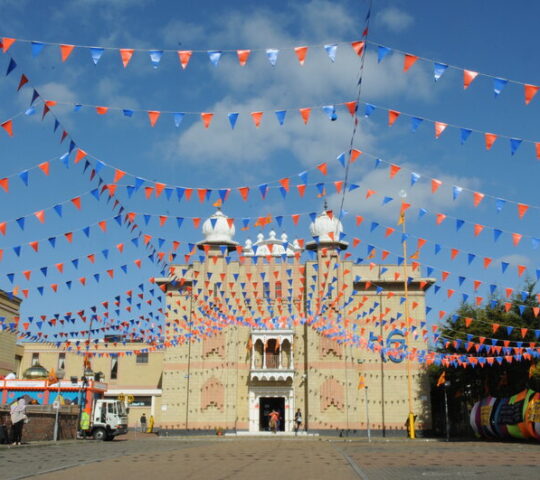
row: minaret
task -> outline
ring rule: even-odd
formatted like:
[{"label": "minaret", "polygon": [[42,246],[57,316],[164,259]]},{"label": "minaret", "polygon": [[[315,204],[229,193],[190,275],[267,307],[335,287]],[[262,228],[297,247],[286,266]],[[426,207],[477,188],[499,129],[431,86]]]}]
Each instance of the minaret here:
[{"label": "minaret", "polygon": [[318,255],[329,256],[337,256],[339,252],[348,248],[348,243],[342,240],[343,235],[343,227],[341,222],[328,207],[325,199],[323,210],[310,225],[310,232],[314,240],[306,244],[306,250],[316,251]]}]

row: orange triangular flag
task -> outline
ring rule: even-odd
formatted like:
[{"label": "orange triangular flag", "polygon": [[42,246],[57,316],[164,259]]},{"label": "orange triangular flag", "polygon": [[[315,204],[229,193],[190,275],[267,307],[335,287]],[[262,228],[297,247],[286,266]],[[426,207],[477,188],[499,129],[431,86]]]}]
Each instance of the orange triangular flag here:
[{"label": "orange triangular flag", "polygon": [[484,227],[483,225],[479,224],[475,224],[474,227],[474,235],[477,236],[483,231]]},{"label": "orange triangular flag", "polygon": [[295,47],[295,49],[294,49],[300,64],[303,65],[307,54],[308,48],[307,46],[303,46],[301,47]]},{"label": "orange triangular flag", "polygon": [[354,116],[357,108],[357,102],[355,101],[349,101],[351,102],[346,102],[345,104],[351,116]]},{"label": "orange triangular flag", "polygon": [[123,171],[119,169],[115,169],[115,175],[114,173],[113,183],[117,183],[120,180],[125,176],[126,172]]},{"label": "orange triangular flag", "polygon": [[474,201],[474,206],[477,207],[483,199],[486,196],[482,193],[476,192],[473,193]]},{"label": "orange triangular flag", "polygon": [[539,86],[537,86],[529,84],[525,84],[524,86],[525,102],[527,106],[534,97],[540,88]]},{"label": "orange triangular flag", "polygon": [[75,197],[71,199],[71,201],[76,208],[80,210],[81,208],[81,201],[80,197]]},{"label": "orange triangular flag", "polygon": [[353,49],[358,56],[360,56],[363,54],[365,43],[362,41],[356,41],[351,43]]},{"label": "orange triangular flag", "polygon": [[390,178],[394,178],[395,176],[401,169],[402,168],[397,165],[391,164],[389,168],[389,172]]},{"label": "orange triangular flag", "polygon": [[11,46],[15,43],[16,39],[7,37],[3,37],[2,40],[2,49],[3,53],[7,52]]},{"label": "orange triangular flag", "polygon": [[241,66],[245,66],[247,62],[249,56],[251,52],[251,50],[237,50],[237,54],[239,62],[239,63]]},{"label": "orange triangular flag", "polygon": [[446,123],[435,121],[434,124],[435,132],[435,136],[438,140],[439,137],[443,132],[446,129],[447,125]]},{"label": "orange triangular flag", "polygon": [[197,191],[200,203],[204,203],[207,192],[207,189],[205,188],[199,188],[201,189],[197,189]]},{"label": "orange triangular flag", "polygon": [[280,185],[288,192],[289,190],[289,179],[290,178],[286,177],[279,180]]},{"label": "orange triangular flag", "polygon": [[350,163],[354,163],[356,160],[363,152],[356,149],[352,149],[351,152],[350,157]]},{"label": "orange triangular flag", "polygon": [[262,110],[257,112],[251,112],[251,115],[254,123],[256,127],[259,127],[260,125],[263,114]]},{"label": "orange triangular flag", "polygon": [[179,60],[183,70],[184,69],[186,68],[188,64],[192,54],[192,51],[178,51]]},{"label": "orange triangular flag", "polygon": [[366,194],[366,199],[370,197],[376,193],[376,191],[374,190],[368,190]]},{"label": "orange triangular flag", "polygon": [[97,106],[96,108],[96,112],[101,115],[103,115],[107,113],[109,108],[110,107],[102,106]]},{"label": "orange triangular flag", "polygon": [[400,115],[400,112],[393,110],[388,110],[388,126],[392,126]]},{"label": "orange triangular flag", "polygon": [[516,246],[519,244],[522,238],[522,235],[518,233],[512,233],[513,245]]},{"label": "orange triangular flag", "polygon": [[300,185],[297,185],[296,187],[301,198],[302,196],[303,198],[306,189],[306,185],[304,184]]},{"label": "orange triangular flag", "polygon": [[134,51],[133,49],[120,49],[120,53],[122,61],[124,68],[126,68],[130,61],[133,55]]},{"label": "orange triangular flag", "polygon": [[317,166],[317,168],[323,175],[327,175],[327,163],[321,163],[321,164]]},{"label": "orange triangular flag", "polygon": [[340,193],[342,189],[343,183],[343,181],[334,181],[334,183],[337,193]]},{"label": "orange triangular flag", "polygon": [[238,190],[240,193],[244,201],[247,201],[249,192],[249,187],[239,187]]},{"label": "orange triangular flag", "polygon": [[419,57],[415,55],[407,54],[404,55],[404,60],[403,71],[406,72],[415,64]]},{"label": "orange triangular flag", "polygon": [[445,220],[446,216],[445,214],[439,213],[437,214],[436,215],[436,224],[439,225]]},{"label": "orange triangular flag", "polygon": [[159,111],[147,111],[148,115],[151,126],[154,127],[157,122],[161,112]]},{"label": "orange triangular flag", "polygon": [[36,217],[40,222],[40,223],[44,223],[45,219],[45,214],[44,210],[41,210],[34,213],[34,214]]},{"label": "orange triangular flag", "polygon": [[49,174],[49,164],[50,166],[49,160],[38,165],[38,167],[42,170],[44,174],[48,176]]},{"label": "orange triangular flag", "polygon": [[305,107],[307,108],[300,108],[299,111],[303,119],[305,125],[306,124],[308,123],[311,111],[311,108],[309,107]]},{"label": "orange triangular flag", "polygon": [[13,136],[12,120],[8,120],[8,121],[3,122],[0,126],[5,129],[9,136]]},{"label": "orange triangular flag", "polygon": [[488,268],[492,261],[492,259],[488,257],[485,257],[483,262],[484,268]]},{"label": "orange triangular flag", "polygon": [[521,220],[529,208],[529,206],[525,204],[519,203],[518,204],[518,215]]},{"label": "orange triangular flag", "polygon": [[463,89],[467,89],[472,82],[477,76],[478,74],[479,73],[471,70],[464,70],[463,73]]},{"label": "orange triangular flag", "polygon": [[205,128],[209,128],[211,122],[214,115],[213,113],[208,113],[204,112],[200,114]]},{"label": "orange triangular flag", "polygon": [[83,150],[78,148],[74,159],[74,163],[77,163],[87,155],[87,153]]},{"label": "orange triangular flag", "polygon": [[490,133],[485,133],[485,141],[486,149],[489,151],[496,140],[498,135]]},{"label": "orange triangular flag", "polygon": [[72,52],[75,47],[76,46],[72,45],[63,44],[59,46],[61,54],[62,62],[65,62]]},{"label": "orange triangular flag", "polygon": [[434,193],[437,191],[442,184],[442,181],[436,179],[432,179],[431,184],[431,192]]}]

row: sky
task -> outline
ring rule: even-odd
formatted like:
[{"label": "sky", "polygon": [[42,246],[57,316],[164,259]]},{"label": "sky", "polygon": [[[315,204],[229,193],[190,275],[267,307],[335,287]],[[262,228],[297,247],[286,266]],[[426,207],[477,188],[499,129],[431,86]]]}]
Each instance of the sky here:
[{"label": "sky", "polygon": [[[79,0],[51,2],[3,1],[0,10],[0,36],[18,39],[0,59],[2,76],[12,58],[18,66],[0,81],[0,123],[13,119],[13,136],[0,132],[0,178],[9,177],[9,192],[0,191],[0,218],[7,223],[6,234],[0,236],[0,289],[29,290],[20,310],[23,318],[34,317],[28,331],[38,331],[38,317],[90,309],[120,297],[119,313],[110,316],[121,322],[142,316],[151,330],[161,323],[159,291],[147,280],[162,273],[149,256],[153,250],[170,251],[173,241],[182,242],[177,251],[179,261],[202,236],[191,219],[211,216],[220,189],[233,189],[223,211],[235,220],[238,241],[256,237],[255,219],[268,214],[285,218],[283,225],[271,225],[279,233],[309,240],[309,214],[324,208],[316,183],[325,182],[329,207],[338,213],[343,196],[333,184],[344,180],[345,170],[336,158],[350,147],[354,122],[343,104],[357,99],[361,59],[350,46],[362,37],[368,1],[220,2]],[[491,284],[504,294],[506,287],[518,291],[540,266],[536,237],[540,212],[536,184],[538,164],[533,143],[540,140],[536,119],[540,110],[540,95],[525,106],[523,84],[540,85],[540,67],[533,61],[539,46],[536,22],[540,7],[536,2],[373,1],[358,112],[359,123],[352,145],[364,153],[350,166],[346,194],[342,219],[349,243],[358,237],[360,245],[350,250],[353,260],[366,257],[371,248],[390,252],[385,261],[394,264],[402,249],[400,233],[384,234],[396,226],[402,195],[411,206],[407,212],[408,251],[415,251],[418,237],[426,240],[420,258],[422,273],[438,279],[439,290],[427,294],[431,322],[438,321],[439,311],[452,312],[463,298],[488,297]],[[118,223],[106,192],[95,198],[84,160],[75,164],[75,151],[70,155],[67,168],[61,159],[72,140],[92,164],[105,163],[100,172],[106,183],[113,183],[115,168],[128,173],[118,181],[116,196],[127,212],[137,212],[140,228],[133,232]],[[190,201],[176,199],[176,187],[212,189],[209,201],[199,202],[196,190]],[[171,197],[145,198],[144,188],[160,182],[173,189]],[[449,124],[436,140],[432,123],[425,119],[415,133],[411,132],[411,116]],[[480,73],[467,89],[463,90],[463,68]],[[422,57],[405,73],[402,51]],[[493,77],[511,80],[498,96],[494,94]],[[194,51],[185,70],[180,65],[177,50]],[[127,67],[123,66],[118,48],[136,50]],[[97,65],[84,45],[105,48]],[[301,199],[294,186],[303,182],[302,172],[308,172],[307,191]],[[70,56],[62,63],[59,44],[76,45]],[[252,50],[245,67],[238,64],[237,49]],[[40,94],[34,115],[27,115],[34,87]],[[285,197],[280,193],[278,179],[290,178],[291,189]],[[451,66],[434,82],[434,61]],[[309,46],[303,67],[298,61],[294,48]],[[332,122],[320,107],[335,104],[337,118]],[[156,69],[151,63],[150,50],[165,51]],[[487,152],[483,132],[500,135]],[[203,128],[200,112],[215,113],[209,128]],[[280,50],[274,67],[268,61],[266,49]],[[208,51],[223,51],[217,66],[210,63]],[[525,139],[512,156],[508,138]],[[33,56],[30,41],[46,43],[39,55]],[[42,121],[44,100],[58,102]],[[145,182],[131,197],[127,195],[136,177]],[[330,59],[323,46],[337,44],[335,62]],[[401,112],[393,126],[388,126],[388,109]],[[259,184],[273,187],[265,200],[260,199]],[[147,111],[163,112],[152,128]],[[462,146],[459,128],[474,130]],[[250,113],[263,112],[260,127],[255,127]],[[517,202],[530,206],[521,220],[517,213]],[[392,48],[379,64],[379,44]],[[243,201],[237,188],[250,186],[248,201]],[[313,107],[305,125],[298,109]],[[485,194],[477,208],[473,204],[473,191]],[[228,113],[239,113],[235,129],[231,129]],[[49,176],[35,167],[50,160]],[[31,81],[17,92],[22,72]],[[64,330],[86,328],[78,319]],[[364,115],[366,102],[377,107],[368,117]],[[288,111],[281,126],[274,112]],[[290,219],[294,213],[303,213],[297,227]],[[243,218],[251,218],[249,230],[241,231]],[[390,163],[402,168],[390,179]],[[106,114],[97,114],[94,106],[110,107]],[[432,177],[443,184],[432,194]],[[177,127],[173,113],[186,113]],[[523,235],[518,245],[513,245],[513,233]],[[483,257],[492,258],[491,267],[483,268]],[[327,162],[326,177],[316,167]],[[171,217],[160,228],[159,215]],[[475,237],[474,224],[486,227]],[[138,296],[129,305],[126,291]],[[52,207],[63,204],[61,218]],[[28,187],[20,179],[28,169]],[[140,235],[152,235],[148,247]],[[34,215],[44,209],[44,223]],[[37,253],[28,243],[39,241]],[[152,215],[147,226],[141,214]],[[475,293],[473,280],[483,282]],[[16,222],[25,217],[24,231]],[[411,186],[412,172],[420,179]],[[503,232],[495,243],[494,230]],[[59,141],[64,129],[69,139]],[[460,250],[452,261],[451,249]],[[57,237],[54,249],[48,238]],[[504,273],[500,262],[509,263]],[[177,217],[185,219],[178,229]],[[527,268],[518,276],[518,266]],[[451,272],[443,282],[442,272]]]}]

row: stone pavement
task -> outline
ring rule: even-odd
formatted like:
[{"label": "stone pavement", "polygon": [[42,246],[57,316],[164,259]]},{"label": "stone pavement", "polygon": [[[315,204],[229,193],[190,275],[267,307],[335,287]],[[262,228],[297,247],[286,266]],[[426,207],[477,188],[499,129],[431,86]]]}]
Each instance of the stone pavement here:
[{"label": "stone pavement", "polygon": [[135,438],[132,434],[128,437],[121,437],[113,442],[81,441],[36,444],[22,447],[0,448],[0,480],[11,480],[30,478],[41,480],[81,480],[101,478],[160,480],[177,479],[208,480],[245,479],[270,480],[321,479],[344,480],[387,480],[429,478],[511,479],[515,480],[539,478],[540,444],[472,442],[447,442],[419,440],[374,440],[371,444],[364,440],[346,440],[334,438],[256,438],[178,437],[160,438],[150,435],[138,434]]}]

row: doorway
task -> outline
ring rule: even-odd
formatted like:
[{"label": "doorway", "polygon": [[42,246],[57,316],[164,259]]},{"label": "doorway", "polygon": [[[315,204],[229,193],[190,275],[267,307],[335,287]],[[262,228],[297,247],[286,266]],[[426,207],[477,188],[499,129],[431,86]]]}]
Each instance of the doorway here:
[{"label": "doorway", "polygon": [[285,397],[260,397],[259,402],[259,410],[260,414],[259,427],[259,431],[270,431],[269,424],[269,414],[274,410],[280,413],[279,414],[278,431],[285,431]]}]

